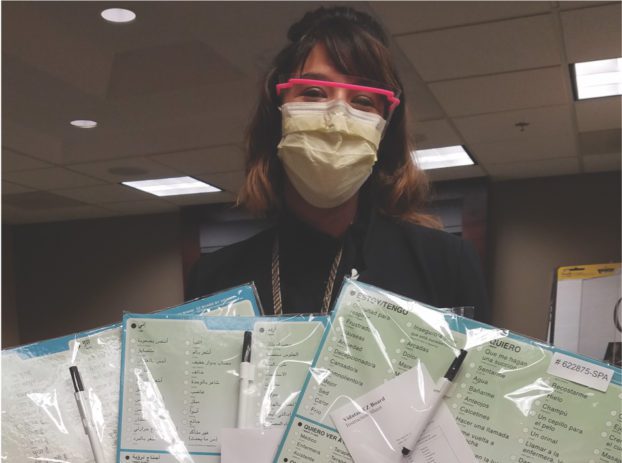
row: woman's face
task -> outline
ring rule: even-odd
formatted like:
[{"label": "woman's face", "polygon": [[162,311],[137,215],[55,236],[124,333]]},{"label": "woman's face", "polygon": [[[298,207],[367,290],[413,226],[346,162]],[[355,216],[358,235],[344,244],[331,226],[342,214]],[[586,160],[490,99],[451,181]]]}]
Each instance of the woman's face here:
[{"label": "woman's face", "polygon": [[[345,88],[324,86],[316,84],[296,84],[283,93],[283,103],[298,102],[323,102],[335,100],[340,100],[359,110],[384,116],[388,106],[386,97],[380,94],[367,91],[347,89]],[[313,48],[300,72],[296,77],[306,79],[353,84],[360,84],[357,78],[345,75],[339,72],[331,61],[324,44],[318,44]]]}]

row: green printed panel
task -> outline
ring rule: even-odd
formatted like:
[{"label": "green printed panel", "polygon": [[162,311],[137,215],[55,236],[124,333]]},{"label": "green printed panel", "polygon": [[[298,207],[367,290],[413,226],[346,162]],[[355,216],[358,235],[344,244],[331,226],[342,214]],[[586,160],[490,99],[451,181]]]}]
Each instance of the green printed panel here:
[{"label": "green printed panel", "polygon": [[475,454],[481,461],[495,463],[518,461],[526,463],[560,462],[620,462],[620,402],[622,398],[620,386],[611,384],[606,394],[546,373],[553,354],[548,349],[528,343],[507,339],[499,339],[470,350],[468,360],[456,381],[455,393],[446,401]]},{"label": "green printed panel", "polygon": [[344,286],[329,329],[284,439],[274,461],[280,463],[353,462],[330,417],[330,413],[413,367],[418,359],[424,363],[435,381],[442,376],[460,348],[466,348],[469,354],[445,402],[451,411],[478,461],[493,463],[517,462],[524,463],[620,463],[620,402],[622,398],[620,385],[611,384],[605,393],[547,374],[552,355],[549,348],[529,341],[510,338],[508,332],[484,326],[467,329],[457,324],[460,319],[367,286],[349,282]]},{"label": "green printed panel", "polygon": [[251,427],[283,426],[288,423],[293,408],[297,401],[300,390],[314,358],[324,331],[324,325],[319,322],[267,322],[257,322],[254,327],[252,349],[253,355],[251,360],[255,367],[255,382],[253,398],[247,420]]},{"label": "green printed panel", "polygon": [[126,340],[121,439],[121,448],[135,452],[143,450],[154,451],[167,451],[171,448],[180,448],[181,453],[202,452],[219,452],[218,434],[221,427],[235,427],[239,385],[238,373],[240,364],[243,331],[208,331],[202,320],[170,320],[150,318],[131,318],[126,320]]}]

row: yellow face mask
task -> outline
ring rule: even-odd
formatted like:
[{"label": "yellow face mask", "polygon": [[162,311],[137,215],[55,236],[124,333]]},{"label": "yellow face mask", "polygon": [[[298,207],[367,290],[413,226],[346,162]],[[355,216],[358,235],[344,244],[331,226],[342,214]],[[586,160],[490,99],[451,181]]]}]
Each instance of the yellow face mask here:
[{"label": "yellow face mask", "polygon": [[343,204],[356,193],[371,174],[373,166],[377,159],[378,148],[386,122],[382,117],[376,114],[355,109],[343,102],[336,100],[328,102],[299,102],[287,103],[282,106],[282,138],[277,151],[289,179],[300,195],[310,204],[319,208],[331,208]]}]

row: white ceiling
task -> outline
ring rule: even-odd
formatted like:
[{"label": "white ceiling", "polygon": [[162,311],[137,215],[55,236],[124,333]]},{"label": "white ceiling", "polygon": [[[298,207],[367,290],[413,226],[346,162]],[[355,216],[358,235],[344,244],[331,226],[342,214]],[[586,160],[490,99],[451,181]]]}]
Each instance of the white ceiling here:
[{"label": "white ceiling", "polygon": [[[111,25],[100,18],[99,11],[118,4],[107,2],[3,2],[2,7],[2,114],[2,217],[6,223],[26,223],[174,211],[185,205],[232,201],[243,180],[243,134],[258,91],[259,78],[276,52],[284,45],[287,28],[305,12],[318,6],[318,2],[131,2],[138,19],[127,25]],[[621,97],[574,102],[569,73],[570,62],[621,57],[621,2],[549,2],[460,2],[348,2],[378,18],[392,36],[394,53],[404,81],[414,117],[412,128],[419,149],[464,143],[479,165],[431,171],[433,181],[485,176],[496,180],[620,170]],[[191,175],[223,188],[223,193],[160,198],[118,184],[122,181],[182,175]],[[98,120],[98,128],[84,131],[69,126],[70,119]],[[524,132],[514,125],[518,122],[528,122]]]}]

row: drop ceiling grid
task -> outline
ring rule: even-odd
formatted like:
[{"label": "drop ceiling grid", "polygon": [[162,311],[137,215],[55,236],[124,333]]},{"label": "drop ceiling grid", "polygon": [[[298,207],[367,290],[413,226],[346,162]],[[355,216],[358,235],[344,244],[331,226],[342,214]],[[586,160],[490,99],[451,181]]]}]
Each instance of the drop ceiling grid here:
[{"label": "drop ceiling grid", "polygon": [[578,127],[581,132],[609,129],[620,129],[622,126],[622,97],[606,97],[596,99],[584,100],[576,102],[575,107],[577,117]]},{"label": "drop ceiling grid", "polygon": [[614,4],[562,12],[560,13],[563,31],[564,41],[566,45],[568,59],[571,63],[611,58],[622,56],[622,39],[620,29],[622,10],[622,4],[618,2]]},{"label": "drop ceiling grid", "polygon": [[35,191],[34,189],[6,181],[3,178],[2,183],[2,195],[6,195],[23,193]]},{"label": "drop ceiling grid", "polygon": [[[77,164],[72,164],[67,166],[68,169],[109,183],[119,183],[123,181],[131,181],[182,176],[187,174],[178,168],[163,165],[147,157],[137,156],[133,156],[128,158],[105,161],[88,162]],[[116,169],[135,169],[136,173],[122,174],[124,173],[117,174],[110,171]]]},{"label": "drop ceiling grid", "polygon": [[511,71],[548,67],[559,64],[559,53],[553,31],[550,14],[507,20],[471,26],[463,26],[431,32],[426,32],[397,36],[397,43],[411,60],[425,81],[430,82],[484,75],[488,75]]},{"label": "drop ceiling grid", "polygon": [[35,169],[39,169],[48,167],[52,167],[52,165],[46,162],[39,160],[27,155],[19,153],[4,147],[2,147],[2,172],[12,172]]},{"label": "drop ceiling grid", "polygon": [[[2,46],[3,52],[18,56],[30,65],[88,94],[95,95],[103,95],[107,82],[112,58],[112,54],[103,49],[100,44],[93,43],[88,36],[76,36],[66,27],[51,18],[43,4],[41,8],[33,8],[16,2],[12,5],[10,2],[2,6],[5,17],[12,19],[3,21],[3,36],[11,39],[4,40]],[[74,14],[68,16],[75,18]],[[33,30],[35,34],[33,41]]]},{"label": "drop ceiling grid", "polygon": [[446,119],[434,120],[419,122],[412,124],[412,131],[414,135],[416,149],[427,149],[442,146],[462,145],[463,141],[462,139]]},{"label": "drop ceiling grid", "polygon": [[[565,104],[561,105],[523,109],[471,116],[453,118],[458,130],[469,144],[503,141],[508,141],[536,137],[568,136],[573,133],[571,118],[571,106]],[[522,129],[518,126],[514,125],[520,122],[526,122],[530,124]]]},{"label": "drop ceiling grid", "polygon": [[69,140],[65,141],[63,157],[66,163],[79,163],[84,161],[87,155],[89,161],[117,159],[141,155],[149,157],[162,153],[169,153],[200,148],[240,143],[245,129],[245,124],[240,117],[223,117],[208,125],[201,118],[195,118],[191,120],[174,120],[166,127],[151,128],[133,131],[115,132],[111,138],[102,132],[98,133],[94,132],[92,140]]},{"label": "drop ceiling grid", "polygon": [[218,173],[244,170],[245,166],[245,154],[243,149],[239,145],[233,144],[228,144],[221,146],[175,152],[158,155],[149,156],[149,159],[167,166],[175,166],[181,169],[189,175],[214,174]]},{"label": "drop ceiling grid", "polygon": [[[246,3],[238,10],[224,4],[156,4],[151,8],[136,4],[141,20],[128,29],[115,29],[95,18],[97,5],[81,10],[81,17],[92,25],[75,24],[76,17],[60,21],[64,4],[25,5],[23,11],[32,11],[45,34],[66,33],[61,42],[81,38],[99,49],[92,72],[79,77],[64,75],[62,60],[70,61],[67,70],[76,63],[74,48],[69,46],[56,64],[40,57],[33,42],[14,46],[16,57],[49,74],[38,85],[47,88],[54,78],[64,81],[71,94],[71,106],[91,106],[103,122],[95,131],[80,131],[67,127],[59,132],[46,133],[29,125],[23,117],[3,120],[3,193],[8,194],[42,189],[101,207],[86,206],[33,219],[13,211],[4,211],[20,220],[48,221],[96,214],[125,214],[179,210],[180,206],[233,200],[244,179],[244,154],[239,144],[257,94],[256,75],[285,41],[284,33],[290,23],[320,3],[306,4],[276,4],[268,23],[271,27],[245,27],[254,40],[234,41],[229,38],[238,33],[227,20],[255,25],[265,24],[259,13],[264,12],[267,4]],[[429,172],[434,181],[489,175],[497,179],[577,173],[578,144],[572,149],[572,123],[568,124],[568,113],[576,110],[577,132],[620,129],[620,98],[572,103],[563,47],[568,46],[568,56],[620,48],[612,31],[619,33],[619,3],[603,2],[508,2],[372,2],[368,5],[380,16],[401,53],[398,62],[421,120],[412,126],[418,139],[417,148],[464,143],[481,165]],[[80,93],[95,95],[110,75],[102,71],[115,52],[198,39],[246,73],[240,79],[215,86],[178,87],[152,95],[132,96],[113,102],[89,98]],[[146,193],[119,190],[121,177],[108,173],[108,168],[133,166],[156,172],[192,175],[227,190],[215,195],[144,199]],[[619,155],[601,152],[584,157],[585,172],[619,169]],[[34,99],[24,99],[26,114],[41,105]],[[520,118],[532,123],[522,134],[514,125]],[[432,54],[447,61],[456,58],[451,66],[433,61]],[[56,180],[42,174],[51,174],[64,170]],[[164,27],[161,34],[154,34],[154,24]],[[496,42],[485,41],[488,33],[498,38]],[[58,25],[74,24],[68,32]],[[492,56],[484,61],[482,50]],[[419,49],[407,44],[414,39]],[[579,41],[582,48],[567,44]],[[450,37],[460,45],[451,47]],[[218,27],[201,29],[207,23]],[[519,38],[525,51],[518,50]]]},{"label": "drop ceiling grid", "polygon": [[398,35],[435,30],[466,25],[490,22],[495,22],[500,20],[527,16],[548,12],[551,4],[543,1],[537,2],[509,1],[499,2],[477,1],[470,2],[456,1],[445,1],[443,2],[371,2],[373,8],[380,16],[387,27],[394,35]]},{"label": "drop ceiling grid", "polygon": [[430,84],[430,88],[448,114],[453,117],[466,116],[556,105],[567,103],[567,98],[563,90],[563,77],[559,66],[549,68],[505,73],[492,76],[477,77],[434,83]]},{"label": "drop ceiling grid", "polygon": [[13,122],[7,115],[3,107],[2,128],[2,146],[14,151],[51,164],[61,164],[63,157],[63,148],[62,141],[56,136],[40,132]]},{"label": "drop ceiling grid", "polygon": [[66,188],[83,187],[103,184],[105,182],[69,170],[61,167],[51,167],[53,168],[37,169],[25,171],[3,173],[3,179],[13,183],[35,189],[48,191],[58,189]]},{"label": "drop ceiling grid", "polygon": [[505,140],[496,142],[471,144],[470,147],[479,157],[485,166],[490,169],[496,164],[504,163],[521,162],[544,160],[553,158],[576,157],[578,155],[573,136],[566,137],[560,136],[556,137],[544,136],[542,137],[532,137],[523,139]]}]

